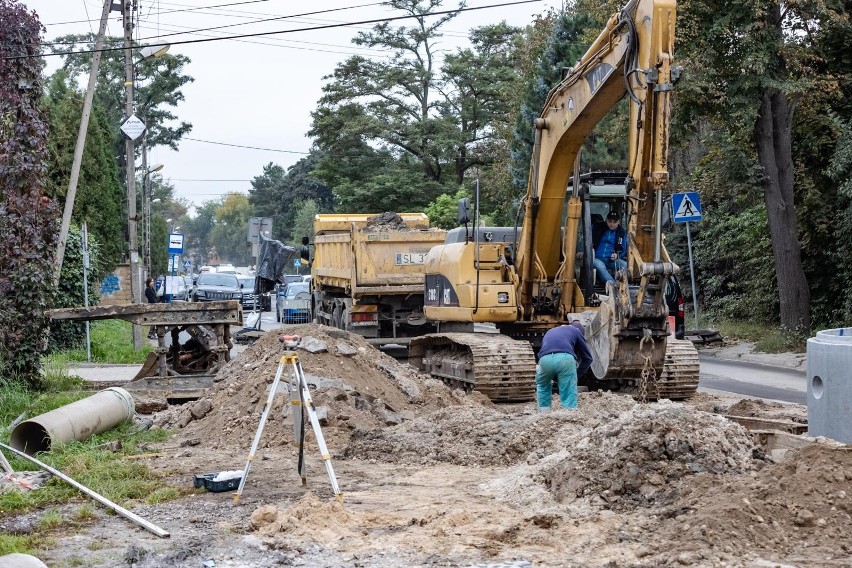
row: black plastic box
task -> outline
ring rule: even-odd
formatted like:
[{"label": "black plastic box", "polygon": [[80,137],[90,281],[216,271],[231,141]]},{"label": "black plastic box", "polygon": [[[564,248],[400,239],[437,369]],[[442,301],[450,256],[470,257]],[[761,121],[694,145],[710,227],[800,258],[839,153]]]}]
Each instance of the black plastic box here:
[{"label": "black plastic box", "polygon": [[218,475],[218,471],[213,473],[195,474],[194,479],[194,488],[204,488],[211,492],[221,492],[235,490],[238,488],[242,478],[240,477],[223,481],[212,481]]}]

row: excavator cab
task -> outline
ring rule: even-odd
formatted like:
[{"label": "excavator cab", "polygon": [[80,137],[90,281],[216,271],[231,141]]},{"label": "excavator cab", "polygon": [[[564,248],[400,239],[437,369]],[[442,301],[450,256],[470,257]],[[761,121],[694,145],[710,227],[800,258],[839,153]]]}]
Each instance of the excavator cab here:
[{"label": "excavator cab", "polygon": [[[598,223],[603,223],[610,212],[618,212],[623,228],[626,209],[626,182],[628,175],[627,171],[596,170],[579,175],[583,211],[577,237],[577,261],[575,265],[575,277],[582,287],[588,305],[594,305],[596,294],[605,293],[605,281],[597,275],[593,266],[594,254],[592,239],[592,229]],[[574,178],[568,182],[567,195],[572,194]]]}]

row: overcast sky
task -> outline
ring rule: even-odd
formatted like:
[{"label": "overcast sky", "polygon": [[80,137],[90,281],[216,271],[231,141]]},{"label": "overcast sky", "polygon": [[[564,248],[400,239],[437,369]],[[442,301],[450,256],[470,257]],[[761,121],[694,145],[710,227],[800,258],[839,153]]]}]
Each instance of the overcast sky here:
[{"label": "overcast sky", "polygon": [[[369,30],[370,25],[353,25],[319,30],[173,46],[169,52],[183,54],[192,60],[183,71],[196,80],[182,89],[186,99],[174,112],[179,119],[193,124],[192,132],[181,141],[178,152],[158,147],[150,151],[149,164],[163,163],[162,176],[174,185],[177,194],[196,206],[234,191],[247,193],[253,178],[262,173],[262,166],[272,161],[286,169],[306,154],[312,143],[306,134],[310,126],[310,114],[321,95],[322,77],[332,72],[337,64],[354,54],[387,58],[388,53],[351,44],[351,38],[359,31]],[[284,0],[177,0],[181,3],[152,0],[139,0],[141,18],[133,36],[141,43],[193,40],[203,38],[323,26],[403,15],[371,0],[295,2]],[[24,4],[37,12],[46,29],[45,41],[70,33],[96,32],[103,4],[96,0],[23,0]],[[466,45],[469,28],[502,21],[524,27],[536,15],[561,6],[560,0],[543,0],[531,3],[465,12],[446,25],[440,48],[451,52],[457,47]],[[108,34],[122,36],[119,12],[110,15]],[[468,8],[502,4],[513,0],[468,0]],[[59,58],[48,58],[48,73],[55,69]],[[300,17],[289,16],[326,10],[330,12]],[[289,17],[268,23],[254,21],[284,16]],[[270,150],[247,149],[220,144],[257,147]],[[192,31],[219,26],[230,26],[216,30]],[[445,10],[458,5],[446,1]]]}]

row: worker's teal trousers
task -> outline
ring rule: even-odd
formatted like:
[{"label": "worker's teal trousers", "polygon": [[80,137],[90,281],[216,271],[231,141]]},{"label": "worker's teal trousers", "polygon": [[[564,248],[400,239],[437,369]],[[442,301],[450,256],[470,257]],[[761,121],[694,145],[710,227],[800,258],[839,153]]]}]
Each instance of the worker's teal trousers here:
[{"label": "worker's teal trousers", "polygon": [[539,411],[550,409],[552,397],[552,381],[556,377],[560,400],[562,408],[577,408],[577,371],[575,358],[571,354],[565,353],[553,353],[541,357],[536,370],[537,403]]}]

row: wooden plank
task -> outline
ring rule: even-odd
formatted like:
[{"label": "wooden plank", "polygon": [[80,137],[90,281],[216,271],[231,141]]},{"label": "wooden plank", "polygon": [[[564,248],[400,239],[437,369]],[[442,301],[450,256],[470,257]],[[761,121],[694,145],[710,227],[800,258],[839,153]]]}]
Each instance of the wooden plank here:
[{"label": "wooden plank", "polygon": [[242,308],[238,300],[199,303],[191,302],[183,302],[147,304],[113,305],[102,305],[85,308],[65,308],[47,311],[53,321],[90,321],[108,319],[120,319],[141,325],[164,325],[179,326],[197,324],[243,324]]}]

